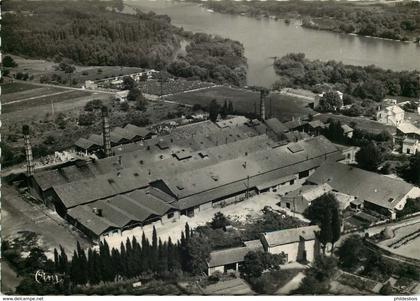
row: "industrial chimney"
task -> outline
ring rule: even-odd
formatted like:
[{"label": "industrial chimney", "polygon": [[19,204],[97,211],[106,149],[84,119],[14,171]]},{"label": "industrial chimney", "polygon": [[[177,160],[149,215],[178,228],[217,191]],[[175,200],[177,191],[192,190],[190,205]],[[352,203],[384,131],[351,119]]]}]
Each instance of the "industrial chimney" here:
[{"label": "industrial chimney", "polygon": [[32,176],[34,173],[34,164],[33,160],[32,149],[30,141],[29,131],[29,127],[28,125],[24,125],[22,129],[24,137],[25,152],[26,156],[27,166],[27,176]]},{"label": "industrial chimney", "polygon": [[104,151],[105,157],[107,157],[111,156],[111,148],[110,129],[108,117],[108,110],[106,106],[102,107],[103,130],[103,135]]},{"label": "industrial chimney", "polygon": [[265,98],[268,93],[269,92],[261,88],[260,93],[260,118],[261,120],[265,120],[266,119],[265,104]]}]

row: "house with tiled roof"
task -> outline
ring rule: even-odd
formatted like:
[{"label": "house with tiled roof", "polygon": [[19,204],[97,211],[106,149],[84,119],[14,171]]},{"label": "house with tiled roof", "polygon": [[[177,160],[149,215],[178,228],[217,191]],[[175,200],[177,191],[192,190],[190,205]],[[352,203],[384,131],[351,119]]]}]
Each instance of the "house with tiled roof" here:
[{"label": "house with tiled roof", "polygon": [[326,183],[335,191],[345,194],[352,197],[362,203],[365,208],[376,212],[392,219],[396,218],[396,212],[403,209],[408,198],[413,198],[420,197],[420,188],[406,182],[402,180],[379,174],[363,170],[356,167],[335,162],[326,162],[311,175],[307,180],[308,183],[320,185]]},{"label": "house with tiled roof", "polygon": [[287,263],[294,262],[313,262],[319,253],[319,244],[317,240],[317,234],[320,230],[319,226],[315,225],[268,232],[261,234],[261,241],[266,251],[272,254],[285,254]]}]

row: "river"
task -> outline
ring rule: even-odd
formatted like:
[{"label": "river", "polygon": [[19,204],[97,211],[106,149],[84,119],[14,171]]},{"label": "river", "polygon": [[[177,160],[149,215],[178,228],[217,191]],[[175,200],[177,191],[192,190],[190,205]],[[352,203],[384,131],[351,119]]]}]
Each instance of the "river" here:
[{"label": "river", "polygon": [[413,43],[407,43],[315,30],[304,28],[296,24],[287,25],[283,20],[263,19],[259,20],[243,16],[234,16],[211,12],[197,4],[164,0],[125,0],[126,5],[139,8],[143,11],[153,11],[159,14],[167,14],[171,19],[173,24],[189,31],[213,34],[239,41],[245,46],[245,55],[248,60],[248,85],[259,85],[269,87],[277,79],[272,67],[273,57],[279,57],[292,52],[303,52],[309,59],[319,59],[324,61],[333,60],[341,61],[346,64],[359,65],[372,65],[397,71],[404,70],[420,70],[420,46]]}]

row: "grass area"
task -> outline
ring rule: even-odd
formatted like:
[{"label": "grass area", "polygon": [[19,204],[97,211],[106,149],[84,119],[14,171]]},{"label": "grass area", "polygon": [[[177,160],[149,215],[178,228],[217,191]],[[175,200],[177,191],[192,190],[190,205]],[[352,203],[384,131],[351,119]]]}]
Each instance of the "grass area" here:
[{"label": "grass area", "polygon": [[[220,86],[196,91],[181,93],[166,97],[166,99],[191,105],[198,104],[206,107],[215,98],[222,106],[225,101],[231,101],[233,104],[234,110],[241,113],[255,113],[259,114],[259,108],[260,96],[258,92],[242,89]],[[271,94],[266,101],[266,113],[283,121],[287,121],[292,119],[292,117],[297,117],[313,113],[313,111],[307,106],[309,102],[299,98],[285,95],[275,94]]]},{"label": "grass area", "polygon": [[19,92],[11,93],[4,95],[2,95],[2,103],[5,104],[11,102],[17,101],[34,98],[45,96],[47,96],[51,94],[55,94],[61,92],[67,92],[68,90],[59,87],[39,86],[34,85],[34,88],[33,88],[29,90],[24,90]]},{"label": "grass area", "polygon": [[3,113],[8,113],[20,110],[26,109],[32,106],[37,106],[54,103],[69,101],[79,97],[88,96],[92,94],[91,92],[83,91],[71,91],[69,90],[59,94],[42,97],[39,97],[25,101],[9,104],[11,105],[3,105]]},{"label": "grass area", "polygon": [[270,295],[274,294],[282,287],[286,284],[302,270],[296,269],[292,269],[290,270],[283,270],[268,272],[262,275],[257,279],[251,280],[249,281],[252,287],[257,293]]},{"label": "grass area", "polygon": [[0,85],[1,87],[1,94],[4,95],[30,90],[38,88],[38,86],[28,83],[24,83],[16,82],[14,83],[8,83]]}]

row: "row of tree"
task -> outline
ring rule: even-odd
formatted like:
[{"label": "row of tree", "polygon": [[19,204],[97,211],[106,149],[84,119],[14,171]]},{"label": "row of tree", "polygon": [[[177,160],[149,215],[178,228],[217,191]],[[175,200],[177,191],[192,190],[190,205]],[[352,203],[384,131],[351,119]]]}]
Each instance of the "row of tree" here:
[{"label": "row of tree", "polygon": [[141,276],[154,275],[161,277],[169,274],[183,272],[194,274],[200,274],[206,271],[208,257],[211,250],[209,245],[202,236],[194,233],[186,223],[185,230],[181,235],[181,239],[174,244],[170,238],[164,242],[157,238],[156,228],[153,228],[152,238],[151,242],[143,235],[139,243],[134,236],[132,240],[127,239],[126,243],[121,243],[119,250],[115,248],[110,249],[106,241],[99,243],[99,250],[89,248],[86,252],[78,243],[76,248],[70,260],[62,247],[59,251],[54,249],[54,270],[59,273],[69,275],[69,281],[75,285],[96,284],[103,282],[109,282],[121,277],[125,279]]},{"label": "row of tree", "polygon": [[397,72],[389,70],[385,70],[374,66],[362,66],[344,65],[343,63],[334,61],[323,62],[318,60],[308,60],[303,53],[292,53],[275,60],[274,64],[274,68],[277,74],[281,77],[274,86],[277,88],[286,87],[298,87],[320,92],[324,91],[326,83],[331,88],[360,99],[369,99],[379,102],[387,95],[411,97],[418,97],[420,92],[420,83],[418,79],[418,74],[414,71],[410,72],[406,71]]}]

